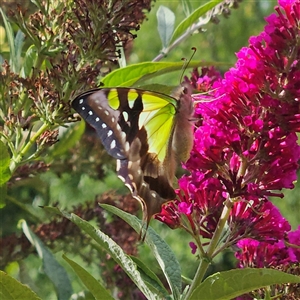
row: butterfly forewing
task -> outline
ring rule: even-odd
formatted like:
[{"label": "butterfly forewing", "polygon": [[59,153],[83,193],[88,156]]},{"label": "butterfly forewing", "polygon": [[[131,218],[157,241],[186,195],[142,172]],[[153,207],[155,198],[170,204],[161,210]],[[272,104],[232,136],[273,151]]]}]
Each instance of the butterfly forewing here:
[{"label": "butterfly forewing", "polygon": [[104,90],[93,90],[85,93],[79,96],[73,100],[72,105],[75,110],[83,117],[83,119],[96,129],[97,133],[103,144],[108,153],[112,156],[117,159],[124,159],[126,156],[126,151],[125,147],[126,143],[126,135],[122,133],[118,124],[118,120],[120,115],[120,112],[111,108],[107,102],[107,92],[109,91],[102,89]]}]

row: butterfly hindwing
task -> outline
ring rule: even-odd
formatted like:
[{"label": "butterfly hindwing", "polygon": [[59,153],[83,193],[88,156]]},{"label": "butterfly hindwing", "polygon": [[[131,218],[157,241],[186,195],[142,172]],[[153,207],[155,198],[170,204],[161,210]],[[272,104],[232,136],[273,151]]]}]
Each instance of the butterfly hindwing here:
[{"label": "butterfly hindwing", "polygon": [[[170,96],[149,91],[127,88],[104,88],[87,91],[75,98],[72,103],[73,108],[95,129],[105,148],[110,155],[117,159],[117,169],[118,175],[130,190],[132,194],[142,205],[145,220],[148,224],[152,215],[160,212],[162,204],[175,198],[175,194],[172,184],[176,162],[184,156],[181,152],[190,152],[192,144],[190,142],[185,151],[179,150],[181,140],[192,140],[192,129],[189,119],[193,111],[191,97],[179,95],[178,100]],[[180,115],[181,110],[185,113]]]}]

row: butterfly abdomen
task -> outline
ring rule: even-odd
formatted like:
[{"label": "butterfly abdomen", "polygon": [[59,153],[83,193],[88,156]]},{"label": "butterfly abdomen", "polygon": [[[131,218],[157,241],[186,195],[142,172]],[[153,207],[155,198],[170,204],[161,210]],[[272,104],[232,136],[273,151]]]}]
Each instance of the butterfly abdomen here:
[{"label": "butterfly abdomen", "polygon": [[193,125],[191,121],[193,110],[189,111],[184,111],[184,110],[179,113],[178,113],[175,118],[175,124],[174,135],[172,143],[173,152],[174,151],[176,156],[176,160],[182,162],[186,162],[190,155],[193,145]]},{"label": "butterfly abdomen", "polygon": [[[194,126],[191,120],[193,118],[194,110],[194,106],[193,101],[191,95],[190,86],[182,86],[173,91],[172,96],[178,99],[178,103],[177,112],[174,118],[173,138],[172,139],[169,152],[172,153],[175,166],[173,167],[173,171],[175,174],[177,162],[186,162],[190,155],[193,145],[193,130]],[[169,175],[174,177],[174,174]]]}]

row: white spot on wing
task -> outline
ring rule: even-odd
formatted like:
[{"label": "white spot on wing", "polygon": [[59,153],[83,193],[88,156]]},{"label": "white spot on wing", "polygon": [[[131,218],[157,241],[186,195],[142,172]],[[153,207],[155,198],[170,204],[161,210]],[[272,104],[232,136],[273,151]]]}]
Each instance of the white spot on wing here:
[{"label": "white spot on wing", "polygon": [[93,112],[91,111],[87,112],[90,114],[88,115],[93,115]]},{"label": "white spot on wing", "polygon": [[127,187],[133,194],[134,190],[133,187],[129,184],[127,183],[124,185],[127,186]]},{"label": "white spot on wing", "polygon": [[113,133],[112,129],[111,131],[110,129],[107,134],[108,137],[112,135]]},{"label": "white spot on wing", "polygon": [[103,129],[107,128],[107,125],[105,123],[101,123],[103,124],[101,125]]},{"label": "white spot on wing", "polygon": [[116,146],[116,142],[117,141],[113,140],[110,145],[110,149],[114,149]]},{"label": "white spot on wing", "polygon": [[79,104],[82,104],[84,100],[82,99],[80,99],[79,102]]},{"label": "white spot on wing", "polygon": [[83,105],[81,109],[84,110],[85,110],[85,107]]},{"label": "white spot on wing", "polygon": [[[121,134],[121,136],[125,141],[126,137],[126,133],[122,131]],[[127,141],[127,143],[128,143],[128,142]]]},{"label": "white spot on wing", "polygon": [[96,117],[95,121],[98,122],[100,121],[100,118],[98,117]]},{"label": "white spot on wing", "polygon": [[133,175],[132,174],[128,174],[129,179],[132,180],[133,180]]},{"label": "white spot on wing", "polygon": [[122,112],[123,117],[126,122],[128,121],[128,113],[125,111]]},{"label": "white spot on wing", "polygon": [[120,160],[117,160],[116,163],[116,171],[119,171],[121,167]]},{"label": "white spot on wing", "polygon": [[125,183],[125,181],[126,181],[124,177],[120,175],[117,176]]}]

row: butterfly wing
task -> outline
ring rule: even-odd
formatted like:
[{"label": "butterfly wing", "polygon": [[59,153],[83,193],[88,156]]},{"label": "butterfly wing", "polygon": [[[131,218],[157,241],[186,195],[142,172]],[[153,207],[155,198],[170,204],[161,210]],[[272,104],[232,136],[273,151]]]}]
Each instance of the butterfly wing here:
[{"label": "butterfly wing", "polygon": [[132,194],[142,205],[144,216],[144,221],[148,224],[152,215],[160,212],[162,204],[175,198],[175,194],[172,184],[175,167],[176,156],[173,152],[180,143],[181,134],[176,125],[182,119],[178,117],[180,103],[175,98],[159,93],[127,88],[102,88],[88,91],[75,98],[72,103],[73,108],[95,129],[105,148],[110,155],[117,159],[117,167],[118,175],[130,190]]}]

